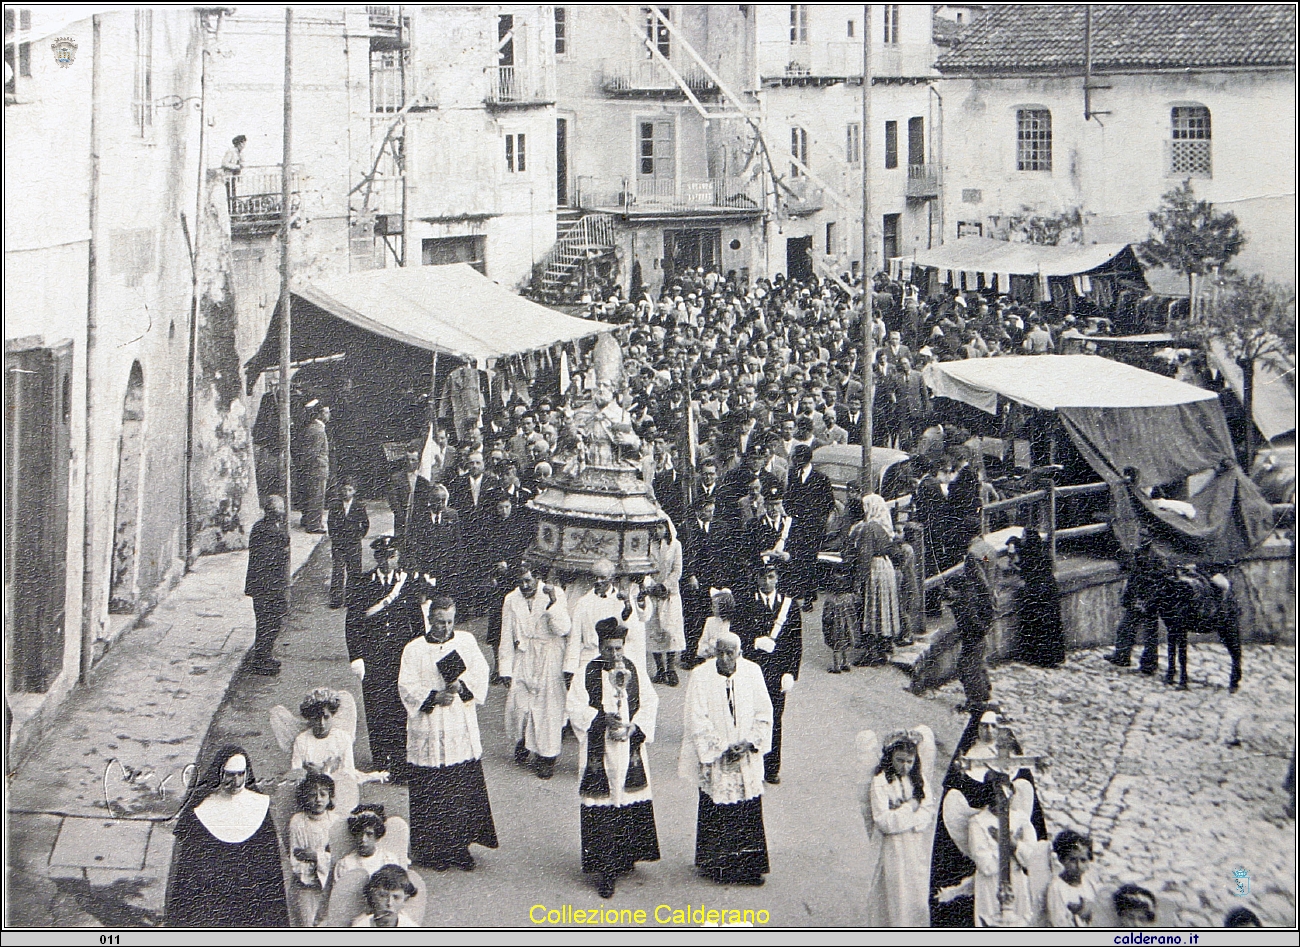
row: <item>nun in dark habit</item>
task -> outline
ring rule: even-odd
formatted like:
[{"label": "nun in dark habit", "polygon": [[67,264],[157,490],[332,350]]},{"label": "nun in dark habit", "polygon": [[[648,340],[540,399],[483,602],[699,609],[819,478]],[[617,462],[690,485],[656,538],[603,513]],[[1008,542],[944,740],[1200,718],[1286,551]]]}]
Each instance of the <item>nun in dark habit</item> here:
[{"label": "nun in dark habit", "polygon": [[[1003,720],[996,710],[982,707],[973,710],[955,752],[944,780],[931,860],[930,897],[931,927],[975,927],[974,879],[978,868],[969,853],[968,831],[971,819],[975,813],[994,804],[997,790],[993,784],[984,781],[985,768],[977,762],[964,767],[959,762],[965,757],[976,760],[996,756],[997,732]],[[1017,794],[1033,794],[1030,821],[1040,842],[1047,838],[1045,820],[1035,787],[1032,772],[1021,768],[1012,779]],[[1017,755],[1023,753],[1019,742],[1013,738],[1010,746]]]},{"label": "nun in dark habit", "polygon": [[1025,529],[1023,538],[1013,536],[1007,543],[1015,549],[1022,584],[1017,597],[1019,628],[1014,656],[1019,660],[1039,667],[1052,668],[1061,665],[1065,658],[1065,640],[1061,617],[1060,596],[1051,556],[1037,529],[1031,526]]},{"label": "nun in dark habit", "polygon": [[167,927],[221,927],[246,928],[290,926],[277,834],[270,810],[270,797],[257,790],[251,762],[242,748],[228,745],[212,759],[207,770],[182,806],[174,831],[174,846],[165,912]]}]

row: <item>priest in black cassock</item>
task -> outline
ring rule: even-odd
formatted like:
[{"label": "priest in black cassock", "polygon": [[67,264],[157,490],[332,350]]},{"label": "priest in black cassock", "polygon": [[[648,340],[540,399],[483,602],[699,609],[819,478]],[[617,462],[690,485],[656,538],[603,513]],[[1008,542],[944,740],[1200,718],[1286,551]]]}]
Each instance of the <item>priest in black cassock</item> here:
[{"label": "priest in black cassock", "polygon": [[476,708],[487,700],[489,669],[473,635],[455,628],[456,604],[450,597],[436,597],[427,583],[420,583],[418,619],[423,635],[412,640],[403,651],[397,687],[407,711],[407,753],[412,862],[441,872],[451,866],[470,872],[477,866],[468,848],[471,843],[493,848],[499,847],[481,761],[482,749]]},{"label": "priest in black cassock", "polygon": [[645,746],[654,740],[658,701],[656,692],[639,664],[625,659],[623,652],[628,628],[615,617],[607,617],[596,623],[601,653],[575,676],[570,687],[566,709],[579,741],[580,781],[579,781],[582,872],[600,875],[599,894],[606,899],[613,895],[617,878],[631,871],[637,861],[656,861],[660,858]]},{"label": "priest in black cassock", "polygon": [[277,836],[270,810],[270,798],[257,790],[250,760],[241,747],[226,746],[211,760],[207,771],[195,785],[177,818],[165,910],[167,927],[289,927],[289,918]]},{"label": "priest in black cassock", "polygon": [[392,536],[379,536],[370,544],[378,566],[353,583],[350,589],[345,631],[347,649],[352,668],[360,679],[370,745],[372,769],[389,771],[397,781],[402,779],[406,766],[406,737],[407,715],[396,688],[403,649],[420,632],[413,576],[397,567],[397,544]]}]

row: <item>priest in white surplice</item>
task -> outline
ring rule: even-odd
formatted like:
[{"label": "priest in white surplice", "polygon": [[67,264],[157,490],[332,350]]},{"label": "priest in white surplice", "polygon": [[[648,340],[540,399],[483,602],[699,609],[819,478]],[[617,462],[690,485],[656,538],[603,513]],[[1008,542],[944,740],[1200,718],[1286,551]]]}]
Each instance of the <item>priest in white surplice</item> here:
[{"label": "priest in white surplice", "polygon": [[614,617],[599,621],[600,653],[573,681],[568,694],[568,714],[579,741],[580,779],[579,783],[582,871],[599,875],[599,892],[603,898],[612,897],[617,877],[632,870],[636,861],[654,861],[660,859],[645,746],[654,740],[658,697],[643,668],[622,655],[628,629]]},{"label": "priest in white surplice", "polygon": [[540,583],[528,566],[522,566],[518,586],[505,597],[502,609],[502,627],[498,658],[498,673],[509,688],[505,711],[506,734],[516,739],[515,760],[522,766],[528,762],[530,752],[537,755],[537,776],[550,779],[561,751],[562,733],[566,717],[566,693],[563,672],[565,649],[572,624],[563,589],[553,585]]},{"label": "priest in white surplice", "polygon": [[762,885],[769,866],[762,810],[764,773],[763,756],[770,749],[773,721],[773,709],[761,668],[740,656],[741,639],[728,630],[717,637],[716,657],[693,670],[686,690],[685,725],[678,773],[696,783],[699,791],[695,863],[698,870],[720,884]]},{"label": "priest in white surplice", "polygon": [[470,872],[476,866],[468,847],[472,843],[495,849],[498,844],[481,762],[482,751],[476,707],[484,702],[488,692],[489,668],[473,635],[455,629],[456,605],[450,597],[430,598],[432,590],[426,586],[420,593],[424,635],[411,641],[403,651],[398,682],[399,693],[408,713],[407,741],[412,862],[441,871],[453,866]]},{"label": "priest in white surplice", "polygon": [[596,624],[603,619],[611,616],[627,627],[626,657],[643,667],[646,659],[646,642],[644,621],[635,605],[635,595],[617,588],[615,581],[615,566],[610,560],[601,558],[592,565],[593,588],[579,599],[572,612],[572,627],[565,655],[564,672],[570,679],[599,654],[599,645]]}]

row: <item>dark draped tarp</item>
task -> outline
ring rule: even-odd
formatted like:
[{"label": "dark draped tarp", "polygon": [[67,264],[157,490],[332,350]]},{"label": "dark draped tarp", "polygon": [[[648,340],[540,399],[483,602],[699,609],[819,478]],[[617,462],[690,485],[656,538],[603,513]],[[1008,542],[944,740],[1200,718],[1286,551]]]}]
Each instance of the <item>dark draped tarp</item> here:
[{"label": "dark draped tarp", "polygon": [[[922,374],[934,395],[968,404],[996,417],[1000,398],[1056,414],[1082,457],[1111,487],[1115,510],[1114,531],[1122,547],[1134,549],[1143,525],[1165,546],[1186,558],[1207,562],[1226,562],[1240,557],[1265,540],[1273,525],[1272,508],[1237,465],[1220,401],[1213,393],[1112,360],[1092,355],[1043,355],[972,359],[929,364]],[[1172,484],[1197,474],[1190,501],[1198,512],[1193,520],[1158,508],[1143,494],[1137,495],[1123,482],[1122,470],[1136,467],[1143,487]]]},{"label": "dark draped tarp", "polygon": [[[1219,563],[1237,560],[1263,541],[1272,530],[1273,516],[1271,507],[1236,463],[1221,405],[1215,400],[1144,408],[1058,408],[1058,416],[1080,454],[1111,487],[1115,508],[1114,533],[1125,549],[1135,548],[1143,525],[1159,542],[1190,558]],[[1143,494],[1126,487],[1121,472],[1129,466],[1137,468],[1143,486],[1175,482],[1199,473],[1210,477],[1206,484],[1188,499],[1197,512],[1193,519],[1160,509]]]}]

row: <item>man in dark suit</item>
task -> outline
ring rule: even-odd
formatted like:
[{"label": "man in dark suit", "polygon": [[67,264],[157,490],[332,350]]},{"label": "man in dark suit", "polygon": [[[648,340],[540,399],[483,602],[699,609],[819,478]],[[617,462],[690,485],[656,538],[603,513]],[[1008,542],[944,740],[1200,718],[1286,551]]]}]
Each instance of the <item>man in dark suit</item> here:
[{"label": "man in dark suit", "polygon": [[739,536],[742,523],[740,502],[749,492],[750,484],[756,475],[762,480],[765,491],[773,485],[779,486],[780,482],[777,477],[764,469],[768,459],[764,449],[753,445],[745,456],[744,462],[728,473],[718,488],[718,498],[715,516],[718,522],[734,534]]},{"label": "man in dark suit", "polygon": [[339,492],[330,504],[327,523],[331,544],[332,569],[330,591],[330,607],[335,610],[343,606],[347,587],[361,576],[361,542],[368,532],[370,524],[364,502],[357,499],[355,481],[350,475],[341,480]]},{"label": "man in dark suit", "polygon": [[764,756],[765,781],[774,785],[780,782],[782,719],[786,698],[798,677],[802,655],[802,631],[800,611],[794,604],[795,600],[780,593],[777,589],[779,580],[775,563],[769,563],[756,568],[757,591],[747,598],[741,610],[740,621],[733,623],[733,628],[742,640],[742,656],[760,665],[773,707],[772,749]]},{"label": "man in dark suit", "polygon": [[412,514],[428,509],[431,495],[430,481],[418,474],[423,444],[416,439],[406,445],[406,453],[403,467],[390,475],[387,491],[387,499],[393,515],[395,540],[400,548],[404,543],[406,521]]},{"label": "man in dark suit", "polygon": [[685,638],[687,646],[683,655],[688,667],[693,666],[703,627],[712,610],[710,588],[724,588],[729,582],[730,568],[733,561],[725,530],[714,520],[716,505],[713,496],[701,495],[693,505],[693,515],[683,524],[680,536],[683,549],[683,564],[681,582]]},{"label": "man in dark suit", "polygon": [[264,516],[252,528],[249,537],[245,595],[252,598],[256,622],[255,641],[247,656],[248,669],[254,674],[274,676],[280,672],[280,662],[272,657],[273,647],[287,613],[288,599],[290,541],[288,535],[284,499],[276,494],[266,498]]},{"label": "man in dark suit", "polygon": [[963,550],[981,531],[982,488],[978,472],[972,461],[973,452],[971,448],[963,444],[954,447],[952,452],[955,464],[955,474],[948,487],[947,499],[949,517],[950,541],[956,549]]},{"label": "man in dark suit", "polygon": [[653,489],[655,498],[664,512],[668,515],[675,525],[680,526],[685,514],[685,482],[673,462],[673,457],[666,441],[661,438],[656,438],[655,453],[658,464],[658,470],[653,479]]},{"label": "man in dark suit", "polygon": [[415,587],[421,580],[397,567],[397,545],[391,536],[380,536],[370,543],[378,567],[354,582],[350,588],[345,633],[348,656],[353,670],[361,680],[373,768],[387,770],[400,780],[406,764],[406,733],[407,713],[398,692],[397,682],[403,649],[409,641],[423,633]]},{"label": "man in dark suit", "polygon": [[496,669],[496,657],[501,637],[503,607],[505,598],[514,587],[513,578],[533,537],[532,521],[516,508],[514,498],[503,489],[495,492],[491,499],[493,511],[484,522],[484,540],[487,545],[488,572],[479,580],[485,590],[487,617],[487,633],[485,637],[489,664],[493,668],[492,683],[500,681]]},{"label": "man in dark suit", "polygon": [[462,560],[462,573],[468,581],[462,584],[459,595],[451,594],[457,600],[460,614],[465,617],[481,614],[485,605],[480,584],[485,574],[488,564],[484,527],[493,511],[493,498],[499,485],[496,477],[486,471],[485,459],[481,450],[473,450],[466,457],[467,469],[465,474],[457,476],[448,483],[449,496],[448,503],[458,515],[465,546],[460,552]]},{"label": "man in dark suit", "polygon": [[896,394],[899,425],[899,448],[910,452],[918,435],[924,428],[926,419],[929,413],[929,393],[920,372],[914,370],[910,358],[904,356],[899,363]]},{"label": "man in dark suit", "polygon": [[454,596],[460,593],[467,576],[465,565],[467,561],[466,538],[461,519],[457,511],[448,507],[448,489],[441,483],[431,487],[431,499],[428,507],[414,514],[408,526],[408,538],[404,554],[404,562],[409,572],[423,574],[435,580],[439,594]]},{"label": "man in dark suit", "polygon": [[811,449],[805,445],[797,445],[794,449],[785,492],[784,504],[793,520],[787,545],[791,554],[789,594],[802,600],[804,611],[810,611],[817,596],[817,556],[824,537],[827,520],[834,507],[834,493],[829,477],[813,468]]}]

